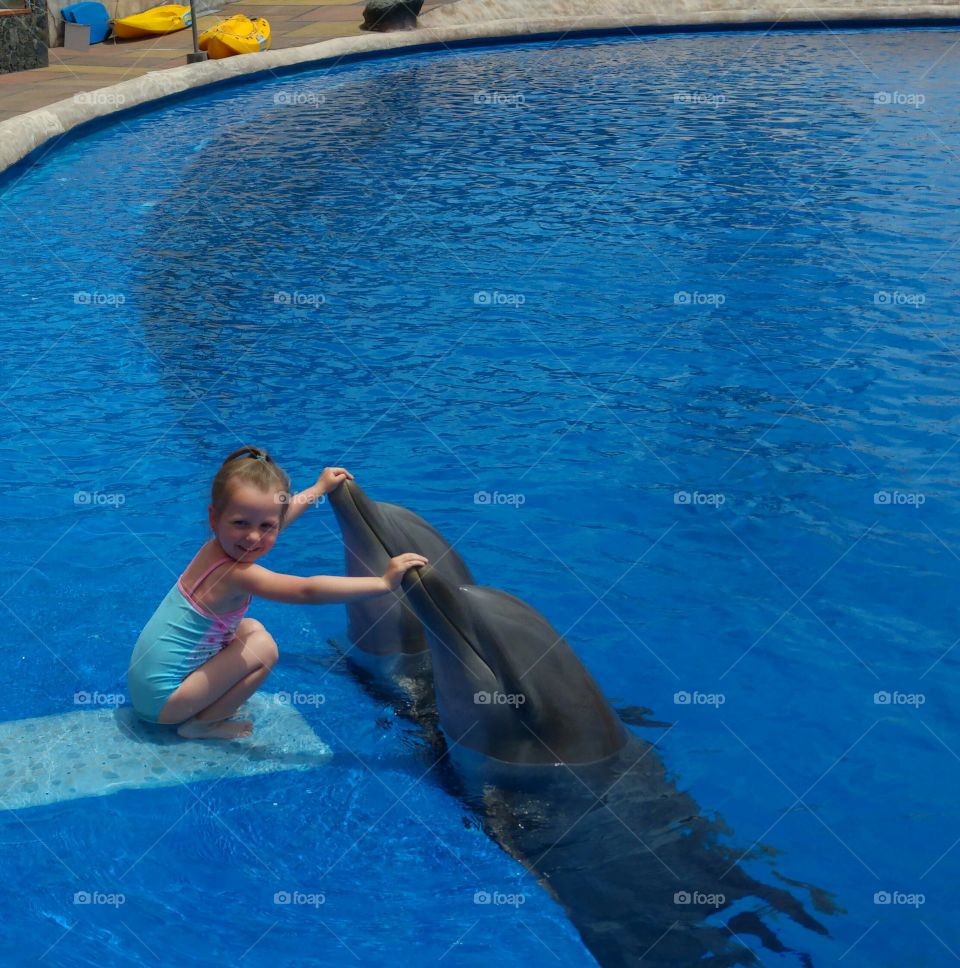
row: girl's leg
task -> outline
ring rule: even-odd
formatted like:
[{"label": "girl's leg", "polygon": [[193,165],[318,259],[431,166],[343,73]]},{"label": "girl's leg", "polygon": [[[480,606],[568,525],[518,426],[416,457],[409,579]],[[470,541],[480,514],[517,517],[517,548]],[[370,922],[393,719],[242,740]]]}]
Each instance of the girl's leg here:
[{"label": "girl's leg", "polygon": [[[188,676],[169,697],[158,718],[161,723],[180,724],[202,713],[201,723],[206,735],[226,738],[250,731],[251,723],[221,723],[219,729],[214,729],[215,718],[222,719],[231,714],[266,678],[278,658],[276,643],[260,622],[254,619],[244,619],[238,626],[235,636],[223,650]],[[227,693],[233,693],[228,701]]]},{"label": "girl's leg", "polygon": [[238,682],[219,699],[192,718],[181,724],[178,729],[178,734],[185,738],[229,738],[252,734],[252,723],[248,720],[228,723],[222,721],[234,713],[250,695],[254,693],[270,674],[270,668],[260,667]]},{"label": "girl's leg", "polygon": [[226,719],[239,709],[242,704],[260,687],[270,674],[271,669],[265,666],[261,666],[242,679],[217,700],[196,715],[193,720],[211,722]]}]

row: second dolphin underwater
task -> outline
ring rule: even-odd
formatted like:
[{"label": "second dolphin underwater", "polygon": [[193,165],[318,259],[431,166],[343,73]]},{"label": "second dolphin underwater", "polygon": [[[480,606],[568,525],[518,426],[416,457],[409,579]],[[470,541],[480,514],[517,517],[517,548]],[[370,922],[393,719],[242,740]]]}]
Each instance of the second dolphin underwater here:
[{"label": "second dolphin underwater", "polygon": [[[654,747],[627,730],[575,653],[539,611],[504,591],[476,585],[467,566],[436,530],[406,508],[371,501],[355,482],[345,482],[329,496],[343,535],[349,574],[381,574],[389,557],[412,550],[427,556],[431,565],[408,572],[400,594],[348,605],[349,657],[371,676],[408,694],[420,682],[419,696],[435,697],[437,713],[465,799],[478,812],[489,835],[530,870],[567,911],[589,950],[604,968],[625,966],[754,965],[759,961],[739,936],[752,934],[770,951],[789,952],[763,915],[771,908],[821,936],[828,932],[790,891],[755,880],[738,862],[746,855],[719,842],[726,826],[703,816],[698,804],[672,782]],[[810,890],[820,910],[833,911],[823,892]],[[795,952],[802,965],[812,964],[807,954]]]}]

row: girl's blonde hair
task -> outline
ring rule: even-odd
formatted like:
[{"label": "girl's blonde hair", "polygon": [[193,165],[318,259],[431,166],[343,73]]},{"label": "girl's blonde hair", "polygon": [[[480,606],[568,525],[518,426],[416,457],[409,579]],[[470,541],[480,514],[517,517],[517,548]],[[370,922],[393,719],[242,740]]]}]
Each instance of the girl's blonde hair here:
[{"label": "girl's blonde hair", "polygon": [[226,458],[214,478],[212,483],[211,500],[215,514],[219,517],[229,502],[233,487],[238,484],[248,484],[266,493],[279,493],[281,523],[285,518],[290,498],[290,478],[282,468],[276,464],[266,450],[251,446],[238,449]]}]

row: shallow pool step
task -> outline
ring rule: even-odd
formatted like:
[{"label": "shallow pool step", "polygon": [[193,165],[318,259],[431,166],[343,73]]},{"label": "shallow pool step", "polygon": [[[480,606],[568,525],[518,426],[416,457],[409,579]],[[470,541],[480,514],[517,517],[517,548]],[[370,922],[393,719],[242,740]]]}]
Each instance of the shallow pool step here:
[{"label": "shallow pool step", "polygon": [[125,789],[169,786],[201,780],[316,768],[325,764],[332,754],[295,707],[280,702],[274,694],[255,694],[239,711],[254,722],[253,737],[229,741],[200,741],[179,739],[173,727],[142,723],[128,706],[108,710],[82,711],[37,718],[0,722],[0,808],[21,808],[85,797],[106,795]]}]

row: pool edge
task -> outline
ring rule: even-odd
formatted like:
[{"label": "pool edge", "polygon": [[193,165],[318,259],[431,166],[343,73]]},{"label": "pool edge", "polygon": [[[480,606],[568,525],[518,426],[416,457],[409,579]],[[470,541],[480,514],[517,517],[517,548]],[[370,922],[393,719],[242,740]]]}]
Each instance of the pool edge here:
[{"label": "pool edge", "polygon": [[920,5],[893,12],[888,6],[873,9],[804,7],[800,16],[777,16],[776,10],[736,11],[705,11],[682,18],[649,17],[595,17],[489,21],[485,23],[336,38],[302,46],[154,71],[128,81],[73,96],[0,123],[0,190],[16,172],[32,165],[62,142],[128,116],[222,88],[319,68],[437,50],[520,43],[541,43],[598,36],[637,35],[734,30],[762,31],[960,26],[960,3],[951,7]]}]

